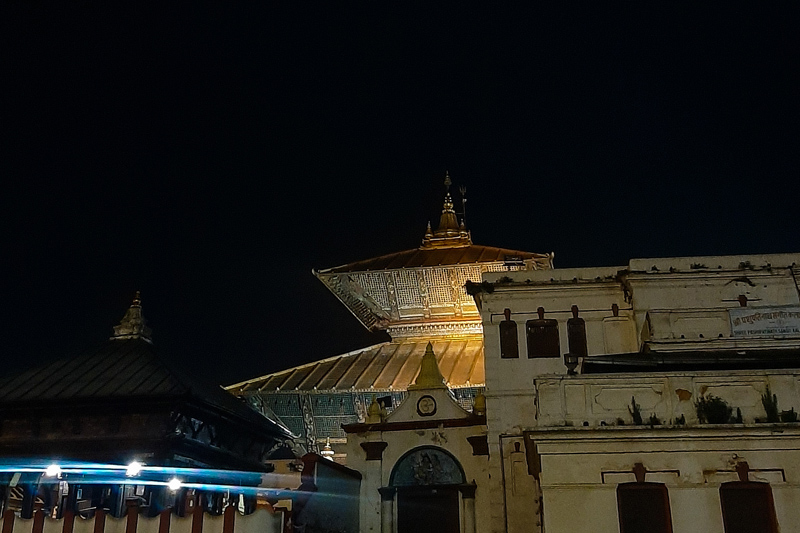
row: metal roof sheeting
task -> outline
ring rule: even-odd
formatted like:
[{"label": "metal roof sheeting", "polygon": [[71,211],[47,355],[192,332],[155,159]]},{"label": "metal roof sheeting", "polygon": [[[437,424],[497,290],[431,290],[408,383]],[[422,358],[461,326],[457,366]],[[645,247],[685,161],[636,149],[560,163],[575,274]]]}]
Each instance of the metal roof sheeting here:
[{"label": "metal roof sheeting", "polygon": [[183,401],[191,399],[201,404],[226,413],[263,430],[287,436],[292,434],[277,422],[268,418],[217,386],[198,381],[187,376],[185,371],[174,369],[159,356],[150,343],[139,338],[110,340],[94,349],[72,358],[58,360],[0,380],[0,408],[25,408],[37,406],[82,405],[109,402],[134,404],[143,400]]},{"label": "metal roof sheeting", "polygon": [[438,365],[449,387],[483,386],[485,380],[483,342],[482,335],[446,339],[412,338],[398,339],[320,361],[296,367],[229,386],[228,390],[235,394],[258,391],[293,390],[405,390],[416,379],[427,342],[432,342]]}]

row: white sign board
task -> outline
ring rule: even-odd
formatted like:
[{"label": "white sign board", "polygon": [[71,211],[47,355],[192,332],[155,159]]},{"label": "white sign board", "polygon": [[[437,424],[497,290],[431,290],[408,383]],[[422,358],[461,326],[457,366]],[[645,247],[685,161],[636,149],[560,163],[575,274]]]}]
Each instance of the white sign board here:
[{"label": "white sign board", "polygon": [[800,307],[783,307],[765,308],[742,307],[729,310],[732,334],[739,337],[750,336],[769,336],[800,335]]}]

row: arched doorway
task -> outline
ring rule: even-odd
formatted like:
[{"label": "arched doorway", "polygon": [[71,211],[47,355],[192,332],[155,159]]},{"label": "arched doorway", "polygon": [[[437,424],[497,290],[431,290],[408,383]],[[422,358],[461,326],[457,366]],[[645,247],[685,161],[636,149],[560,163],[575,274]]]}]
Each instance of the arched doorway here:
[{"label": "arched doorway", "polygon": [[444,449],[431,446],[414,448],[401,457],[393,468],[390,479],[390,486],[396,490],[397,504],[397,533],[415,533],[419,531],[433,531],[437,533],[460,533],[461,529],[459,491],[467,486],[463,469],[457,459]]}]

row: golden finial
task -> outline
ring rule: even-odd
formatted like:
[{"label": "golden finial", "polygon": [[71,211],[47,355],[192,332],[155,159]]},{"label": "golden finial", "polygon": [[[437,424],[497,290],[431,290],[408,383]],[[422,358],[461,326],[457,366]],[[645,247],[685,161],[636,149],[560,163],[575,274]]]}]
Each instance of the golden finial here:
[{"label": "golden finial", "polygon": [[142,311],[140,291],[136,291],[134,299],[131,305],[118,325],[113,327],[114,333],[110,339],[125,339],[140,338],[151,343],[151,328],[147,326]]},{"label": "golden finial", "polygon": [[436,248],[442,248],[465,247],[472,244],[470,235],[465,226],[463,219],[459,222],[457,214],[454,209],[454,205],[452,197],[449,191],[452,182],[449,175],[449,171],[446,171],[445,182],[446,190],[442,212],[441,213],[437,230],[432,231],[429,223],[424,237],[422,241],[421,249]]},{"label": "golden finial", "polygon": [[432,343],[428,342],[425,353],[422,359],[419,373],[414,383],[408,387],[409,390],[420,389],[446,388],[443,377],[438,366],[433,348]]},{"label": "golden finial", "polygon": [[473,414],[478,415],[486,415],[486,398],[482,391],[474,398],[473,409]]},{"label": "golden finial", "polygon": [[373,397],[372,401],[368,408],[367,415],[367,423],[378,423],[382,422],[382,415],[381,417],[382,410],[380,405],[377,401],[377,397]]}]

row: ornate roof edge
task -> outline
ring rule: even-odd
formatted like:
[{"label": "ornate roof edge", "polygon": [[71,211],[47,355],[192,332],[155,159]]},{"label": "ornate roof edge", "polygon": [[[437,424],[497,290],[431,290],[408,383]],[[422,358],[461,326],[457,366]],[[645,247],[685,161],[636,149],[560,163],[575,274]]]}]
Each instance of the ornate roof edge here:
[{"label": "ornate roof edge", "polygon": [[368,330],[375,331],[386,329],[391,319],[374,300],[359,287],[354,287],[348,280],[341,278],[347,274],[325,273],[312,269],[312,273],[321,281]]},{"label": "ornate roof edge", "polygon": [[[394,252],[318,270],[312,269],[313,274],[320,275],[343,274],[361,272],[372,272],[421,268],[427,268],[457,266],[468,264],[482,264],[503,263],[504,258],[498,258],[470,261],[433,264],[407,264],[383,268],[365,268],[359,266],[368,263],[373,263],[393,259],[405,255],[410,255],[418,253],[444,250],[448,248],[439,247],[425,248],[420,247]],[[530,252],[508,248],[472,244],[464,247],[451,247],[455,249],[462,248],[479,249],[498,253],[502,252],[506,255],[513,255],[522,256],[523,261],[530,261],[536,270],[553,269],[554,252],[544,253]]]}]

